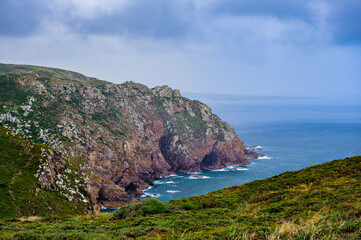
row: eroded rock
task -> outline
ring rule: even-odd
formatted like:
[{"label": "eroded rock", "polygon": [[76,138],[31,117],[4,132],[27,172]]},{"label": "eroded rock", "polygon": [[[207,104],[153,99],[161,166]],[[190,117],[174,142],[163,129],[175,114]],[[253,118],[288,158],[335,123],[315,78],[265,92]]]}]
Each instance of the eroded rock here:
[{"label": "eroded rock", "polygon": [[0,117],[0,121],[15,132],[20,132],[41,142],[45,142],[68,158],[76,162],[82,161],[82,166],[88,166],[81,171],[88,183],[88,191],[94,204],[114,207],[129,202],[127,195],[140,195],[145,193],[141,190],[153,184],[156,177],[166,176],[175,172],[194,172],[203,169],[215,169],[233,165],[242,165],[251,163],[246,159],[261,156],[250,149],[246,149],[231,126],[212,113],[212,109],[200,102],[182,97],[179,91],[166,86],[156,87],[151,89],[144,85],[132,82],[128,82],[119,85],[86,77],[75,73],[58,70],[43,77],[42,73],[47,72],[43,68],[41,73],[27,74],[9,78],[31,97],[32,102],[9,108],[3,108]]}]

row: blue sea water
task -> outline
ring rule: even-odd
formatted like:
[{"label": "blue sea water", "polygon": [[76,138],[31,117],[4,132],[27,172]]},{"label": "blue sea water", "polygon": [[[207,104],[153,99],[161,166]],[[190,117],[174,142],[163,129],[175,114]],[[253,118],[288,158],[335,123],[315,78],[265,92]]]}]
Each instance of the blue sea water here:
[{"label": "blue sea water", "polygon": [[161,179],[157,179],[154,186],[145,191],[147,195],[151,195],[161,201],[168,201],[172,199],[205,194],[209,192],[224,188],[274,176],[286,171],[292,171],[333,160],[357,155],[361,155],[361,104],[327,104],[327,101],[314,101],[307,99],[238,99],[234,100],[205,98],[200,100],[212,107],[213,112],[232,125],[240,138],[248,145],[257,145],[262,146],[263,150],[257,151],[268,156],[260,159],[251,159],[252,164],[232,169],[228,168],[214,171],[203,170],[198,173],[202,178],[195,178],[187,173],[177,173],[176,175]]}]

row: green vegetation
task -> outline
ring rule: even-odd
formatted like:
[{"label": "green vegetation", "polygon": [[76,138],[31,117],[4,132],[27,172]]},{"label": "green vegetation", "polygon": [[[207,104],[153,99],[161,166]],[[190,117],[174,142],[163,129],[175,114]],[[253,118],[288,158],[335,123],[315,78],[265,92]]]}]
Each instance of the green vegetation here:
[{"label": "green vegetation", "polygon": [[0,63],[0,74],[16,73],[17,74],[36,74],[41,75],[44,77],[54,77],[59,78],[65,80],[72,79],[72,81],[76,81],[80,83],[91,80],[94,81],[100,81],[96,79],[89,78],[81,74],[75,72],[59,69],[46,67],[27,65],[4,64]]},{"label": "green vegetation", "polygon": [[[168,203],[161,203],[152,199],[120,208],[113,214],[103,214],[92,216],[57,217],[37,219],[10,220],[0,222],[0,238],[31,239],[127,239],[131,238],[150,239],[319,239],[361,239],[361,157],[354,157],[341,160],[337,160],[320,165],[313,166],[299,171],[289,172],[270,178],[213,192],[206,195],[175,200]],[[171,211],[166,209],[172,207]]]},{"label": "green vegetation", "polygon": [[121,138],[128,136],[127,135],[127,133],[125,132],[120,131],[122,130],[116,129],[112,132],[115,134],[115,135]]},{"label": "green vegetation", "polygon": [[183,111],[183,118],[186,122],[186,125],[191,126],[192,130],[193,128],[195,132],[195,134],[197,137],[201,137],[205,134],[207,129],[206,124],[202,119],[201,116],[192,117],[186,110],[184,113]]},{"label": "green vegetation", "polygon": [[[182,98],[159,97],[145,87],[132,83],[133,87],[115,87],[109,83],[64,70],[32,66],[8,65],[0,64],[0,110],[4,127],[0,124],[0,220],[0,239],[126,239],[130,238],[157,239],[161,238],[176,239],[316,239],[361,239],[361,157],[348,158],[311,167],[295,172],[288,172],[271,178],[221,190],[204,195],[162,203],[154,199],[147,200],[122,207],[113,214],[104,214],[93,216],[81,215],[89,210],[89,194],[76,166],[85,161],[83,156],[74,157],[70,162],[43,142],[57,146],[59,140],[68,151],[78,144],[85,146],[85,130],[89,129],[88,137],[92,137],[95,130],[114,134],[109,138],[107,134],[91,139],[114,149],[120,148],[113,139],[123,140],[132,136],[132,131],[140,126],[143,120],[167,120],[167,131],[164,136],[165,146],[173,139],[190,145],[189,149],[196,148],[198,139],[205,136],[207,129],[211,129],[220,141],[224,141],[229,127],[216,116],[204,114],[198,101],[183,102]],[[54,170],[50,179],[42,179],[50,185],[46,190],[36,176],[41,164]],[[50,151],[55,154],[58,161],[45,162],[44,151]],[[5,125],[32,138],[14,134]],[[138,153],[146,157],[146,149],[139,149]],[[180,151],[173,156],[182,159]],[[76,192],[69,199],[69,192]],[[127,160],[131,165],[133,160]],[[28,217],[34,215],[42,217]]]},{"label": "green vegetation", "polygon": [[23,91],[25,90],[20,89],[20,84],[14,80],[20,76],[16,74],[9,74],[7,75],[0,75],[0,89],[1,103],[12,104],[10,105],[20,104],[24,104],[27,100],[27,98],[29,95],[28,91]]},{"label": "green vegetation", "polygon": [[[42,216],[58,214],[80,214],[87,210],[85,204],[76,198],[71,202],[58,191],[53,191],[41,189],[38,180],[35,176],[42,161],[42,151],[49,149],[48,145],[42,144],[36,144],[31,140],[23,136],[14,134],[6,128],[0,125],[0,219],[36,215]],[[63,173],[63,175],[66,175],[70,182],[74,182],[78,178],[75,174]],[[68,162],[65,167],[71,169],[76,169]]]},{"label": "green vegetation", "polygon": [[100,112],[95,112],[95,113],[90,115],[92,119],[93,120],[99,122],[105,121],[106,123],[108,120],[108,115],[104,113]]},{"label": "green vegetation", "polygon": [[167,116],[168,114],[163,105],[163,103],[161,99],[157,100],[152,102],[152,103],[158,110],[158,114],[161,116]]},{"label": "green vegetation", "polygon": [[146,200],[136,203],[125,206],[122,207],[116,210],[113,215],[115,219],[120,219],[134,217],[146,216],[151,215],[163,213],[173,214],[181,212],[182,211],[178,208],[174,206],[167,203],[162,203],[155,199],[146,199]]},{"label": "green vegetation", "polygon": [[195,210],[199,207],[198,206],[193,204],[194,203],[189,202],[185,202],[181,205],[183,209],[188,210]]}]

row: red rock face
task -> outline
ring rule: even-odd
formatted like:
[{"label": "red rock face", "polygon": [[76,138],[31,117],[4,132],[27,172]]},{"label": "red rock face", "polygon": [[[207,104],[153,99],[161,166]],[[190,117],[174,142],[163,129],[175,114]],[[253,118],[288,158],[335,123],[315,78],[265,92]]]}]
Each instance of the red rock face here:
[{"label": "red rock face", "polygon": [[[39,128],[39,134],[32,137],[48,144],[69,158],[75,161],[83,160],[81,167],[87,173],[88,189],[93,201],[105,206],[118,206],[128,201],[127,195],[138,195],[143,193],[142,189],[154,184],[154,178],[168,175],[174,172],[191,172],[203,169],[217,169],[232,165],[243,165],[251,163],[246,158],[254,158],[260,155],[244,147],[242,139],[240,140],[231,126],[212,113],[210,108],[201,102],[181,97],[178,90],[173,90],[166,86],[150,89],[143,85],[130,82],[119,85],[66,73],[65,76],[77,77],[74,81],[64,80],[60,77],[49,77],[45,80],[37,75],[31,75],[21,76],[16,80],[24,91],[28,90],[35,91],[33,105],[41,109],[33,112],[35,121],[30,123],[34,129]],[[50,124],[41,126],[43,116],[46,120],[51,119],[53,124],[51,130],[43,129]],[[49,133],[45,138],[43,132]]]},{"label": "red rock face", "polygon": [[[174,172],[193,172],[202,169],[217,169],[232,165],[243,165],[251,163],[246,157],[258,157],[257,153],[244,149],[243,141],[238,138],[231,126],[221,120],[215,115],[211,113],[211,109],[198,101],[194,101],[178,96],[174,97],[174,91],[166,87],[151,90],[143,87],[137,88],[138,84],[128,83],[122,89],[128,93],[135,89],[142,89],[140,93],[136,91],[135,96],[144,96],[137,100],[143,104],[128,105],[127,111],[123,111],[123,118],[132,123],[131,134],[120,143],[122,153],[125,157],[125,165],[121,165],[119,161],[111,161],[110,166],[97,162],[93,163],[93,167],[100,176],[109,178],[117,185],[124,188],[128,195],[142,194],[141,190],[153,184],[155,177],[166,176]],[[111,173],[110,169],[118,169],[111,176],[104,173]],[[162,90],[168,95],[163,97]],[[146,103],[148,98],[148,106]]]}]

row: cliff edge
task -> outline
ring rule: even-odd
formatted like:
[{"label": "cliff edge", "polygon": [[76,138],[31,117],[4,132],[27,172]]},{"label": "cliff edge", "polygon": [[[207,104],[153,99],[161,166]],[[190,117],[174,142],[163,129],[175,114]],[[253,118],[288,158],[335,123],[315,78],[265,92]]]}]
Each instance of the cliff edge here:
[{"label": "cliff edge", "polygon": [[203,169],[216,169],[231,165],[243,165],[251,163],[246,158],[256,158],[258,154],[244,147],[243,141],[239,139],[231,126],[212,113],[211,108],[200,102],[182,97],[178,90],[174,90],[167,86],[151,88],[141,84],[130,82],[115,84],[63,70],[43,67],[0,64],[0,123],[15,133],[19,133],[32,138],[35,142],[47,144],[77,166],[79,171],[86,169],[87,190],[90,194],[92,202],[109,207],[118,207],[129,202],[127,195],[139,195],[143,193],[142,189],[154,184],[154,178],[168,175],[174,172],[191,172]]}]

